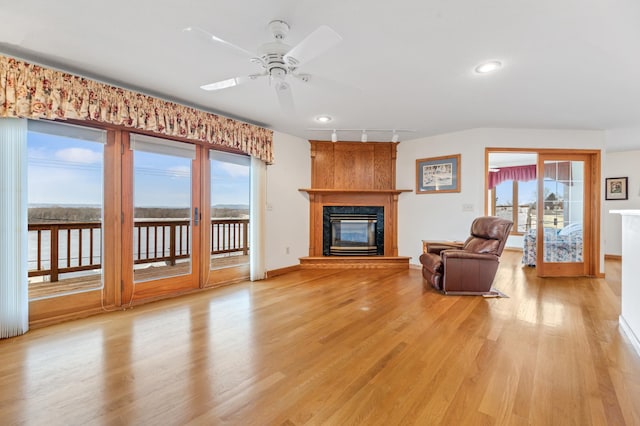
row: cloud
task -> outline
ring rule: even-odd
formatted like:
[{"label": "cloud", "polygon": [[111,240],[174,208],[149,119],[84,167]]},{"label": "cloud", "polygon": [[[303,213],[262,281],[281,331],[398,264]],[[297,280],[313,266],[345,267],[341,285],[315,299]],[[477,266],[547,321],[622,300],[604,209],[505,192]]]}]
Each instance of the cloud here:
[{"label": "cloud", "polygon": [[102,160],[102,154],[103,153],[84,148],[67,148],[55,152],[55,158],[62,161],[85,164],[89,164],[100,163]]},{"label": "cloud", "polygon": [[168,175],[172,177],[172,178],[187,177],[187,178],[191,176],[191,167],[187,166],[172,166],[167,169],[168,173]]},{"label": "cloud", "polygon": [[219,168],[227,173],[231,177],[235,178],[236,177],[245,177],[249,176],[250,168],[244,165],[239,165],[231,163],[222,162],[219,164]]},{"label": "cloud", "polygon": [[36,160],[44,159],[48,159],[50,155],[50,154],[45,148],[41,147],[34,148],[30,147],[28,147],[28,158],[29,160],[38,159]]}]

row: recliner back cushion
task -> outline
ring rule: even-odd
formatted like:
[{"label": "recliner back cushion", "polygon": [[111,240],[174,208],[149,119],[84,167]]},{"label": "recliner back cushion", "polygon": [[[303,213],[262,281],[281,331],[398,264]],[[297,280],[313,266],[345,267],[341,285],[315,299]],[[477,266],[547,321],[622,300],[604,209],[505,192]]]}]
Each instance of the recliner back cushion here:
[{"label": "recliner back cushion", "polygon": [[496,217],[484,217],[478,218],[472,223],[471,231],[471,235],[479,238],[502,240],[505,236],[506,224],[508,223],[504,220]]}]

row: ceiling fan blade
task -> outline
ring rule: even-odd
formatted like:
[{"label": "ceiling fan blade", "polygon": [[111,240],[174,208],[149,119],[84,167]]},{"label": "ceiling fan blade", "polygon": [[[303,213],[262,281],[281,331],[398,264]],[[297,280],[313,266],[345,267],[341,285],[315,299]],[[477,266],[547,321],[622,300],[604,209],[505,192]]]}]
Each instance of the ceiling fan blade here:
[{"label": "ceiling fan blade", "polygon": [[296,67],[313,59],[332,47],[336,45],[342,41],[342,37],[336,32],[328,26],[322,25],[291,49],[284,57],[288,64]]},{"label": "ceiling fan blade", "polygon": [[281,82],[276,85],[275,88],[278,98],[279,103],[283,111],[288,114],[293,115],[295,111],[294,103],[292,93],[291,86],[285,82]]},{"label": "ceiling fan blade", "polygon": [[201,89],[208,91],[212,91],[224,89],[236,86],[246,82],[253,78],[250,76],[245,76],[241,77],[237,77],[224,80],[200,86]]},{"label": "ceiling fan blade", "polygon": [[210,41],[216,42],[221,44],[236,51],[236,52],[241,53],[245,56],[251,57],[255,57],[256,54],[248,51],[234,44],[220,38],[199,27],[188,27],[183,29],[183,31],[188,33],[192,33],[201,38],[205,40]]}]

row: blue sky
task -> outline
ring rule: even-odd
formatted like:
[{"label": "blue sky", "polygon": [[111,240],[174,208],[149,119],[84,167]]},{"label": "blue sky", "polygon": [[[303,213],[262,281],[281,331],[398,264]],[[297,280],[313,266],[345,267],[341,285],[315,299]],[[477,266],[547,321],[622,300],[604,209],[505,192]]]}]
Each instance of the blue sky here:
[{"label": "blue sky", "polygon": [[57,136],[33,132],[28,132],[28,204],[101,204],[102,195],[103,145],[95,142],[88,142]]},{"label": "blue sky", "polygon": [[[537,187],[537,181],[535,180],[525,182],[519,182],[518,187],[519,203],[522,204],[531,203],[536,201]],[[513,181],[506,181],[496,187],[497,205],[513,205],[513,191],[511,183]]]},{"label": "blue sky", "polygon": [[[28,204],[87,204],[94,205],[101,204],[102,196],[103,144],[33,132],[28,133]],[[136,205],[147,207],[186,207],[190,205],[190,192],[191,160],[169,156],[136,151],[134,156]],[[249,204],[249,167],[212,161],[212,204]]]}]

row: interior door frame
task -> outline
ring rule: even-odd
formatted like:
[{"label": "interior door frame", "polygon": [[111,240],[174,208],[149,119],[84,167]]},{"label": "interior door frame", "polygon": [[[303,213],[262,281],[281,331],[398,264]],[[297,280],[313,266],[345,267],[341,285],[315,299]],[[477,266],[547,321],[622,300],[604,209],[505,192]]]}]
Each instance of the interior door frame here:
[{"label": "interior door frame", "polygon": [[125,133],[122,140],[122,225],[122,262],[121,301],[122,305],[131,305],[141,301],[173,295],[196,289],[200,287],[202,239],[202,220],[198,219],[198,224],[194,224],[194,211],[196,207],[201,213],[202,197],[201,185],[202,181],[201,158],[203,154],[203,148],[196,144],[196,157],[192,162],[191,189],[191,273],[153,280],[137,282],[134,281],[133,241],[134,219],[134,188],[133,183],[134,175],[133,152],[130,148],[130,140],[129,133]]},{"label": "interior door frame", "polygon": [[[605,275],[600,272],[601,258],[601,240],[600,236],[601,222],[601,210],[602,206],[601,199],[601,150],[591,149],[552,149],[518,148],[488,147],[485,150],[485,184],[484,201],[485,207],[484,211],[485,215],[489,213],[489,199],[487,195],[489,191],[488,175],[489,161],[489,154],[503,152],[513,153],[518,152],[538,154],[538,164],[540,164],[540,157],[544,155],[585,155],[589,157],[589,165],[585,164],[585,179],[590,178],[590,198],[585,200],[585,209],[589,209],[590,215],[590,223],[583,223],[583,231],[589,234],[589,244],[583,244],[583,256],[587,265],[581,275],[600,277]],[[556,276],[554,275],[541,275],[536,267],[538,276]],[[540,177],[537,182],[540,186]],[[540,237],[535,239],[540,242]]]}]

